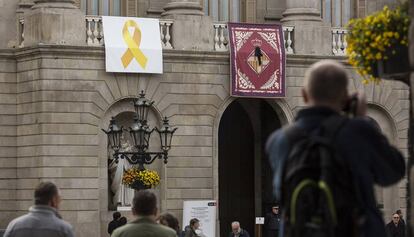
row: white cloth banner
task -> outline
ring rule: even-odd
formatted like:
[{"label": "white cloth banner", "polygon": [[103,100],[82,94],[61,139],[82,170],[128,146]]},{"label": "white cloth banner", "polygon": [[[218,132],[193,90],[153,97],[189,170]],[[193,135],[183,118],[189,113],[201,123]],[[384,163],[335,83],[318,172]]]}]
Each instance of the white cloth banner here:
[{"label": "white cloth banner", "polygon": [[118,17],[102,16],[105,46],[106,70],[108,72],[148,73],[163,73],[162,51],[159,22],[159,19],[125,17]]},{"label": "white cloth banner", "polygon": [[188,226],[191,219],[196,218],[200,221],[200,225],[199,230],[195,230],[199,236],[208,237],[215,237],[216,231],[216,219],[217,205],[215,200],[205,200],[201,201],[183,201],[183,230],[187,224]]}]

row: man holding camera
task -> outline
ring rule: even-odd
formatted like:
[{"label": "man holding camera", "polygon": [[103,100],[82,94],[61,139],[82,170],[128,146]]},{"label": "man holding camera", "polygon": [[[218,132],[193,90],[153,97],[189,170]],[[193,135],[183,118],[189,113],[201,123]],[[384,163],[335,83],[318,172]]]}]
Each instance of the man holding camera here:
[{"label": "man holding camera", "polygon": [[[348,78],[345,68],[340,64],[331,60],[323,60],[312,65],[305,75],[305,84],[302,90],[303,99],[308,107],[298,112],[295,122],[290,127],[281,129],[273,133],[268,140],[266,147],[274,173],[274,189],[276,197],[282,204],[282,226],[286,225],[294,228],[287,227],[280,236],[301,236],[295,229],[302,216],[294,214],[295,208],[290,208],[296,205],[304,188],[308,184],[320,194],[325,195],[326,202],[318,201],[314,203],[328,206],[328,213],[338,219],[329,223],[319,221],[321,225],[314,221],[315,226],[313,230],[303,227],[307,236],[316,236],[318,231],[324,236],[365,236],[385,237],[386,233],[381,215],[377,207],[373,187],[375,183],[384,186],[395,184],[405,175],[405,165],[403,157],[397,149],[393,147],[375,126],[366,117],[366,101],[363,95],[359,94],[349,95],[348,90]],[[321,134],[320,130],[330,130],[328,120],[333,124],[337,121],[343,121],[339,126],[329,133],[329,146],[344,166],[327,166],[331,167],[345,167],[346,173],[339,169],[328,171],[322,164],[317,175],[309,174],[313,179],[306,180],[293,189],[286,188],[286,175],[295,171],[286,169],[292,157],[292,149],[299,153],[298,149],[294,149],[300,140],[297,134],[296,139],[292,139],[292,128],[303,137],[311,138],[317,134]],[[351,199],[343,201],[335,195],[340,191],[336,185],[328,186],[330,180],[338,178],[341,173],[349,174],[339,177],[346,183],[352,184],[350,188]],[[317,217],[329,219],[324,213],[318,216],[308,213],[310,222]],[[357,208],[353,209],[342,208],[340,205],[349,202]],[[326,163],[327,158],[322,162],[316,156],[312,157],[321,163]],[[355,219],[343,222],[343,215],[349,219]],[[323,228],[335,232],[330,235]],[[332,228],[325,227],[332,224]],[[329,179],[324,176],[330,175]]]}]

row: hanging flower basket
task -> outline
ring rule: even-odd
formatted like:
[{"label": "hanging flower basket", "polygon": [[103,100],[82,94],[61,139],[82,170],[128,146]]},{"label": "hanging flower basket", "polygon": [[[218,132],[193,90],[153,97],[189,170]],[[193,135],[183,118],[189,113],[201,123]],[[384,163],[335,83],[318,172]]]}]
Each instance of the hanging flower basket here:
[{"label": "hanging flower basket", "polygon": [[132,189],[138,190],[154,188],[155,187],[160,183],[160,177],[156,171],[152,170],[141,170],[136,167],[134,167],[127,170],[125,170],[122,179],[122,184],[126,185]]},{"label": "hanging flower basket", "polygon": [[129,185],[130,188],[136,190],[140,190],[149,189],[152,187],[148,185],[145,185],[141,180],[137,180],[135,181]]},{"label": "hanging flower basket", "polygon": [[404,47],[400,46],[395,49],[394,54],[390,53],[389,54],[388,60],[381,60],[377,62],[377,63],[373,65],[373,77],[380,78],[388,80],[397,80],[402,81],[406,83],[410,72],[409,58],[408,51],[408,47]]},{"label": "hanging flower basket", "polygon": [[372,81],[377,81],[380,79],[395,79],[407,82],[409,69],[408,48],[408,30],[410,23],[410,17],[408,13],[408,4],[403,4],[394,10],[389,9],[386,5],[382,10],[364,18],[352,19],[349,23],[349,34],[347,38],[348,45],[346,51],[349,58],[349,63],[356,68],[357,72],[363,77],[365,83]]}]

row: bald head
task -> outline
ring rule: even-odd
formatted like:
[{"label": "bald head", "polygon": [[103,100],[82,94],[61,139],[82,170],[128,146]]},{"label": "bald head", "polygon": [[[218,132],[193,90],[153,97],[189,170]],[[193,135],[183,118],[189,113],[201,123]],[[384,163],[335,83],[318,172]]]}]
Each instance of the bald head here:
[{"label": "bald head", "polygon": [[304,86],[303,95],[305,102],[310,105],[319,105],[332,107],[335,109],[340,110],[344,104],[348,97],[348,93],[347,89],[348,83],[348,77],[345,68],[339,63],[332,60],[322,60],[312,65],[307,71],[305,75],[305,82]]}]

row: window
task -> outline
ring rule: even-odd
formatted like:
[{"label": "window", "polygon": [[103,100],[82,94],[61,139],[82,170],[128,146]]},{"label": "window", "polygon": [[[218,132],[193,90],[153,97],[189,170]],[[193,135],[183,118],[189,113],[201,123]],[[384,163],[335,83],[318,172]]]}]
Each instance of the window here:
[{"label": "window", "polygon": [[203,0],[203,4],[204,10],[205,15],[209,15],[212,16],[213,20],[216,21],[229,22],[227,21],[236,22],[241,22],[245,21],[245,1],[247,0]]},{"label": "window", "polygon": [[334,27],[342,27],[346,25],[351,18],[355,17],[355,15],[356,15],[354,10],[356,5],[354,0],[321,0],[321,15],[324,20],[325,21],[329,23]]},{"label": "window", "polygon": [[99,15],[114,16],[118,16],[125,15],[125,0],[81,0],[80,9],[87,15]]}]

